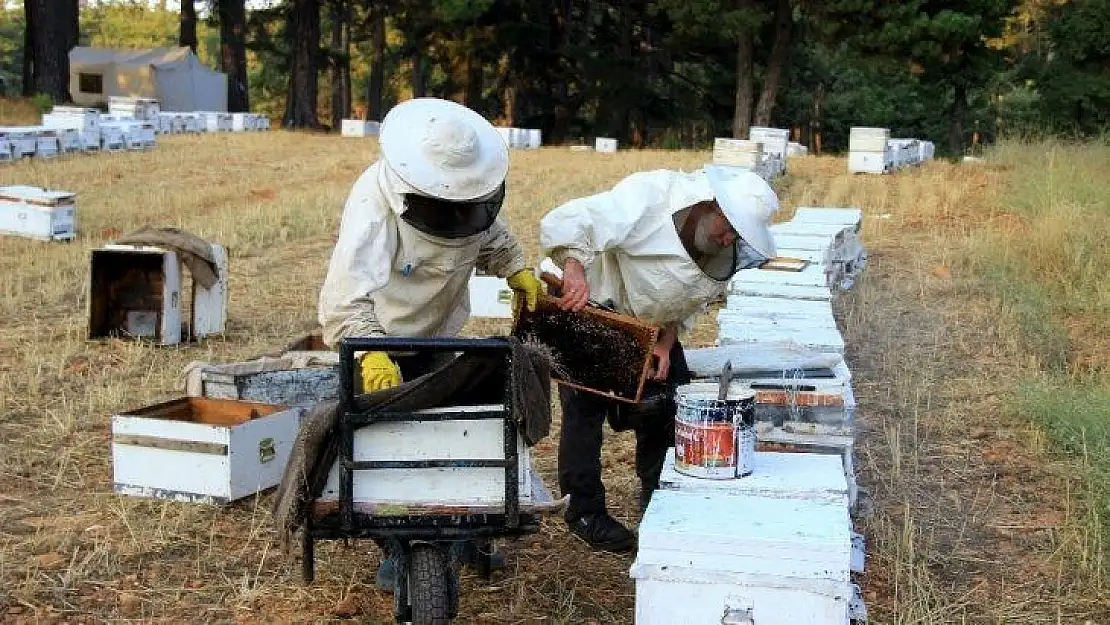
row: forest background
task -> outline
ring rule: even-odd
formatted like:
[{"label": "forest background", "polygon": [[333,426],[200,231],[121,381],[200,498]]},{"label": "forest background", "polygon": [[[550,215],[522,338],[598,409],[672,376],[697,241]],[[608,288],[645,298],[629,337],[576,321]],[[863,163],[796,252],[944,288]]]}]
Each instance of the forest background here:
[{"label": "forest background", "polygon": [[437,96],[461,101],[499,124],[542,129],[545,144],[586,141],[605,135],[631,147],[706,147],[715,136],[746,137],[750,125],[784,127],[813,152],[845,150],[851,125],[891,127],[893,135],[933,140],[949,157],[974,152],[1003,135],[1049,134],[1086,137],[1102,134],[1110,114],[1110,0],[902,0],[449,0],[209,0],[204,2],[51,0],[8,1],[0,14],[0,94],[36,97],[42,108],[67,100],[68,49],[75,45],[125,48],[191,46],[205,63],[229,75],[229,109],[266,113],[286,127],[334,129],[347,116],[379,121],[392,104],[414,96]]}]

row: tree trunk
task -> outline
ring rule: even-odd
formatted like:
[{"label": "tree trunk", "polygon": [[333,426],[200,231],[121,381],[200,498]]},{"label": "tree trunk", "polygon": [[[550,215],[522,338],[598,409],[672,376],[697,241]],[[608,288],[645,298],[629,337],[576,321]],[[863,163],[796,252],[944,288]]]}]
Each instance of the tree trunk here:
[{"label": "tree trunk", "polygon": [[466,60],[466,83],[464,99],[465,105],[474,110],[480,110],[482,106],[482,99],[484,83],[484,67],[480,56],[480,52],[476,49],[479,44],[476,37],[472,37]]},{"label": "tree trunk", "polygon": [[79,0],[69,0],[65,3],[66,19],[66,41],[64,63],[65,67],[64,74],[65,96],[64,102],[73,102],[72,95],[69,90],[70,82],[70,75],[69,52],[74,48],[80,45],[80,4]]},{"label": "tree trunk", "polygon": [[384,49],[385,43],[384,12],[378,7],[373,9],[370,38],[371,44],[371,70],[367,90],[367,119],[380,122],[384,114],[383,107],[384,65],[385,54]]},{"label": "tree trunk", "polygon": [[963,122],[966,114],[967,102],[967,89],[965,85],[961,83],[957,83],[954,87],[954,93],[953,102],[951,110],[951,119],[949,141],[949,147],[953,158],[960,158],[963,152]]},{"label": "tree trunk", "polygon": [[289,86],[283,125],[290,128],[319,128],[317,109],[319,44],[320,29],[319,0],[291,0],[289,11],[287,30],[291,52],[291,56]]},{"label": "tree trunk", "polygon": [[753,37],[750,31],[744,29],[738,33],[737,58],[737,82],[735,94],[735,102],[733,126],[733,137],[737,139],[747,139],[750,132],[754,94],[753,76],[754,72],[754,48]]},{"label": "tree trunk", "polygon": [[183,47],[189,47],[195,54],[198,46],[197,29],[197,18],[194,0],[182,0],[181,3],[179,36],[179,45]]},{"label": "tree trunk", "polygon": [[343,119],[349,118],[351,111],[350,52],[350,4],[345,0],[333,0],[330,5],[331,39],[332,56],[331,71],[331,121],[333,129],[338,129]]},{"label": "tree trunk", "polygon": [[[633,20],[629,6],[629,0],[620,0],[618,7],[617,27],[619,31],[616,54],[618,61],[617,67],[627,76],[632,76],[634,71],[633,64],[632,38]],[[617,138],[621,143],[626,142],[629,138],[630,107],[627,93],[618,92],[613,94],[612,113],[609,136]]]},{"label": "tree trunk", "polygon": [[424,73],[424,55],[419,46],[423,44],[418,42],[417,47],[412,51],[411,58],[411,82],[412,98],[419,98],[425,97],[426,91],[426,85]]},{"label": "tree trunk", "polygon": [[24,8],[25,23],[24,34],[22,93],[25,97],[32,97],[35,93],[35,39],[34,34],[38,26],[38,7],[35,1],[24,1]]},{"label": "tree trunk", "polygon": [[793,26],[792,6],[790,0],[778,0],[775,16],[775,34],[764,77],[763,86],[755,114],[755,125],[769,127],[771,123],[771,118],[777,99],[781,77],[788,58]]},{"label": "tree trunk", "polygon": [[249,112],[249,102],[247,68],[245,44],[246,23],[245,0],[218,0],[218,18],[220,27],[221,49],[221,63],[222,71],[227,74],[227,104],[229,112]]},{"label": "tree trunk", "polygon": [[810,140],[809,149],[811,154],[818,157],[821,153],[821,143],[822,113],[824,93],[824,84],[819,82],[815,88],[813,99],[813,110],[810,122]]},{"label": "tree trunk", "polygon": [[69,67],[67,46],[70,36],[69,31],[71,23],[69,16],[59,15],[57,10],[51,11],[49,7],[52,3],[47,0],[25,0],[25,6],[34,5],[31,14],[35,19],[28,21],[28,28],[33,30],[34,73],[33,80],[33,93],[49,95],[54,103],[65,102],[68,98]]}]

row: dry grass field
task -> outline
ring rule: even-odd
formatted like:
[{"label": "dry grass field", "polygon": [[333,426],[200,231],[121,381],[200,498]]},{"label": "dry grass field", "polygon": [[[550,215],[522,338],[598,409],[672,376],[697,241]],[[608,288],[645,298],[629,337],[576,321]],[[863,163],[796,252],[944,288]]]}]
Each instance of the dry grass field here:
[{"label": "dry grass field", "polygon": [[[154,152],[84,156],[0,166],[0,184],[35,184],[78,192],[80,237],[68,245],[0,237],[0,569],[0,622],[390,622],[391,596],[372,586],[378,555],[371,543],[327,544],[318,550],[316,583],[301,585],[299,557],[276,548],[269,509],[272,492],[222,508],[119,497],[111,491],[110,414],[182,395],[181,369],[190,361],[229,362],[249,358],[314,326],[316,301],[346,193],[376,152],[375,141],[273,131],[265,134],[161,138]],[[1110,623],[1102,528],[1108,513],[1096,479],[1110,464],[1097,406],[1074,451],[1074,427],[1053,420],[1050,385],[1084,372],[1094,389],[1073,398],[1082,405],[1107,387],[1107,282],[1093,282],[1085,307],[1055,310],[1053,293],[1075,270],[1106,271],[1107,200],[1077,198],[1070,216],[1083,214],[1091,200],[1103,202],[1097,227],[1069,225],[1045,205],[1016,206],[1010,197],[1017,185],[1037,186],[1038,164],[1014,147],[979,165],[936,163],[889,177],[848,176],[843,158],[797,158],[780,186],[786,220],[796,206],[858,206],[865,211],[863,238],[872,255],[865,276],[837,305],[861,408],[860,465],[875,508],[862,525],[869,539],[869,562],[862,580],[873,623]],[[178,348],[85,340],[89,250],[143,225],[178,226],[227,246],[231,254],[229,329],[224,337]],[[635,587],[626,574],[633,558],[593,553],[551,518],[537,535],[507,544],[508,564],[489,585],[464,579],[462,623],[632,623]],[[709,160],[708,153],[644,151],[610,155],[551,149],[513,152],[505,215],[534,260],[538,257],[536,224],[540,215],[567,199],[599,191],[634,171],[664,167],[693,168]],[[637,522],[631,436],[609,434],[604,463],[614,515]],[[1107,149],[1051,147],[1061,169],[1106,166]],[[550,488],[555,487],[555,436],[538,445],[538,467]],[[1043,311],[1021,294],[1033,275],[1050,291]],[[706,314],[692,343],[705,345],[713,338],[713,316]],[[469,333],[503,333],[503,323],[471,323]],[[1075,232],[1087,237],[1081,250],[1070,239]],[[1046,331],[1048,347],[1030,347]]]}]

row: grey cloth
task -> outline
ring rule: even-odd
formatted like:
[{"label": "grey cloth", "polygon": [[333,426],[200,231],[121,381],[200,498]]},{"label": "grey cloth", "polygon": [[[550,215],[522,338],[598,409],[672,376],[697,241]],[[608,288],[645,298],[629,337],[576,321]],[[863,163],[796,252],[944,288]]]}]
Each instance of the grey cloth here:
[{"label": "grey cloth", "polygon": [[169,248],[176,252],[187,267],[196,282],[206,289],[211,288],[218,280],[218,270],[210,244],[203,239],[179,228],[169,227],[156,228],[146,226],[128,234],[114,242],[118,244],[147,245]]},{"label": "grey cloth", "polygon": [[[338,401],[320,403],[305,416],[272,507],[281,546],[286,550],[310,513],[312,504],[325,487],[330,470],[338,455],[338,438],[335,434],[341,411]],[[383,410],[410,411],[453,405],[467,401],[474,403],[499,403],[504,391],[504,359],[502,355],[467,353],[426,374],[395,387],[355,397],[354,408],[361,411]],[[511,348],[509,377],[513,415],[527,444],[533,445],[549,434],[551,419],[550,394],[550,361],[546,350],[525,345],[515,338],[508,338]]]}]

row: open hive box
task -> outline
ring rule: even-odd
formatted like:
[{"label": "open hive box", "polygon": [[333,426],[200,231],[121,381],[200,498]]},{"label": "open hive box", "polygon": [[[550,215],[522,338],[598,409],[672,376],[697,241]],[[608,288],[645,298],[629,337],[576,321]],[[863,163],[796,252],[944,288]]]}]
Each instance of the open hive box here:
[{"label": "open hive box", "polygon": [[592,307],[576,312],[563,311],[552,297],[541,294],[534,313],[523,308],[514,326],[512,334],[523,341],[543,344],[551,349],[554,363],[552,378],[558,383],[622,401],[635,403],[640,401],[647,377],[653,365],[653,348],[659,334],[659,328],[631,317]]},{"label": "open hive box", "polygon": [[114,491],[126,495],[213,504],[225,504],[275,486],[280,482],[297,434],[299,418],[304,409],[253,402],[186,397],[113,415],[111,424]]}]

